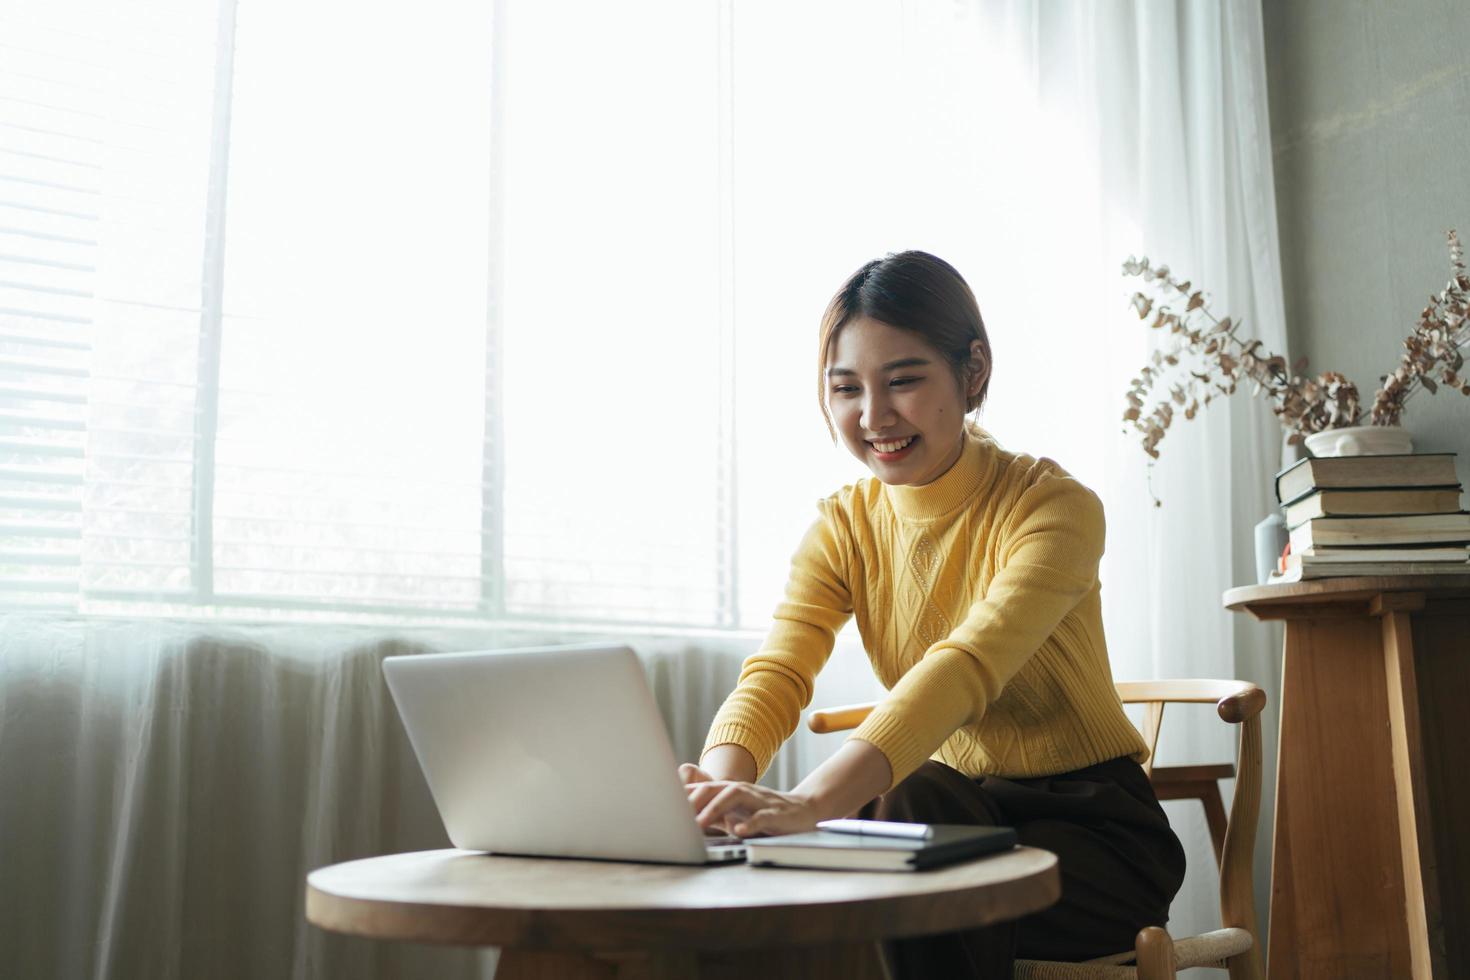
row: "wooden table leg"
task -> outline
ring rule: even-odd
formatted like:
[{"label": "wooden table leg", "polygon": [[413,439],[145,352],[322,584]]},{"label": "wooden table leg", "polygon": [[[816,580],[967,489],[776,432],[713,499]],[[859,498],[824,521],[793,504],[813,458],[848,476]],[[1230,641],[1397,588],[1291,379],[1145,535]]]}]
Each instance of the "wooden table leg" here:
[{"label": "wooden table leg", "polygon": [[888,980],[878,943],[860,943],[763,950],[694,953],[681,951],[584,954],[503,949],[494,980],[752,980]]},{"label": "wooden table leg", "polygon": [[1381,617],[1400,843],[1406,900],[1406,913],[1413,977],[1417,980],[1448,976],[1434,852],[1434,844],[1423,762],[1418,685],[1409,612],[1389,611]]},{"label": "wooden table leg", "polygon": [[694,980],[706,976],[699,966],[699,954],[685,951],[606,953],[551,952],[502,949],[494,980]]},{"label": "wooden table leg", "polygon": [[617,980],[618,964],[579,953],[546,952],[502,949],[494,980]]},{"label": "wooden table leg", "polygon": [[1404,892],[1381,629],[1350,618],[1289,620],[1284,651],[1278,782],[1278,849],[1275,862],[1270,950],[1270,977],[1400,977],[1412,970],[1404,908]]},{"label": "wooden table leg", "polygon": [[1391,726],[1404,827],[1401,836],[1410,902],[1408,922],[1416,947],[1415,974],[1440,978],[1470,976],[1470,844],[1463,830],[1470,825],[1470,783],[1465,776],[1465,754],[1470,738],[1470,599],[1429,599],[1422,610],[1386,611],[1383,632],[1386,660],[1398,683],[1397,695],[1390,698]]},{"label": "wooden table leg", "polygon": [[888,976],[878,943],[858,943],[727,953],[701,953],[699,980],[860,980],[885,980]]}]

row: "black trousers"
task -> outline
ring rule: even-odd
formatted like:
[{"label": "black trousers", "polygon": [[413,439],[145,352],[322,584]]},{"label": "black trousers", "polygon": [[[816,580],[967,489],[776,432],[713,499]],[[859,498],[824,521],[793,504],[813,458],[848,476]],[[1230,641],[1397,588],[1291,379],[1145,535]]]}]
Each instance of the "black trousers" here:
[{"label": "black trousers", "polygon": [[1141,766],[1125,757],[1072,772],[1034,779],[971,778],[931,759],[889,792],[863,807],[858,816],[870,819],[979,825],[1005,825],[1015,828],[1022,843],[1052,851],[1058,856],[1063,890],[1058,904],[1021,920],[963,932],[900,940],[884,944],[889,968],[896,980],[915,978],[1010,978],[1014,958],[1081,960],[1132,949],[1138,929],[1167,922],[1169,904],[1184,879],[1185,855]]}]

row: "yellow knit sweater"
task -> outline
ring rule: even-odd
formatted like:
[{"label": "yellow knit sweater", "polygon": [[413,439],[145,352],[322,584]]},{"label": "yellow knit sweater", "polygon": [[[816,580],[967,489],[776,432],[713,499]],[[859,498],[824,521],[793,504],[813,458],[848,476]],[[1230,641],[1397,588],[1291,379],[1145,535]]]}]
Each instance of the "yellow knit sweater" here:
[{"label": "yellow knit sweater", "polygon": [[1104,540],[1104,516],[1098,497],[1051,461],[1002,450],[986,432],[971,430],[958,463],[937,480],[923,487],[887,486],[870,477],[819,502],[821,514],[794,554],[790,580],[765,644],[743,666],[738,685],[718,711],[704,749],[731,742],[749,750],[763,773],[811,700],[814,679],[832,652],[837,631],[854,614],[872,666],[889,694],[851,737],[869,741],[888,758],[895,785],[930,757],[971,776],[1037,777],[1066,772],[1128,754],[1142,763],[1148,751],[1117,698],[1106,653],[1097,573]]}]

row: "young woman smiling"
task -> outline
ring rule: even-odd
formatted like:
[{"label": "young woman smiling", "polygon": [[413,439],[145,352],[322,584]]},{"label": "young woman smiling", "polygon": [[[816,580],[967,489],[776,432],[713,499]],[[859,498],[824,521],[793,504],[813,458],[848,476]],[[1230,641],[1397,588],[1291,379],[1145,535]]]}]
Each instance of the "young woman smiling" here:
[{"label": "young woman smiling", "polygon": [[[820,819],[854,815],[896,821],[1013,825],[1024,843],[1058,853],[1064,888],[1059,904],[1021,922],[891,944],[885,949],[896,977],[1009,977],[1014,956],[1078,960],[1131,948],[1138,929],[1163,923],[1183,876],[1185,856],[1140,765],[1148,752],[1115,696],[1102,628],[1098,570],[1105,532],[1098,497],[1051,461],[1005,450],[968,418],[984,402],[993,360],[975,296],[954,267],[927,253],[910,251],[867,263],[843,284],[823,315],[819,349],[819,401],[833,433],[874,475],[827,498],[793,558],[787,591],[764,646],[744,663],[738,684],[713,721],[700,764],[679,767],[701,826],[747,836],[811,830]],[[853,615],[876,673],[890,693],[841,747],[789,793],[755,785],[781,744],[793,732],[842,625]]]}]

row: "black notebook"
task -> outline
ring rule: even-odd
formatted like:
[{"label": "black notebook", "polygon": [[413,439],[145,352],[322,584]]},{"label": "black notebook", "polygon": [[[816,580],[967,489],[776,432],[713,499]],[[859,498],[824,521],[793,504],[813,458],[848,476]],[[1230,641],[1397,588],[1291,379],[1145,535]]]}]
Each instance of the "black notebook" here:
[{"label": "black notebook", "polygon": [[914,871],[949,864],[1014,847],[1018,841],[1013,828],[934,824],[930,838],[921,840],[886,836],[849,834],[822,830],[810,832],[745,840],[748,862],[754,865],[859,870]]}]

